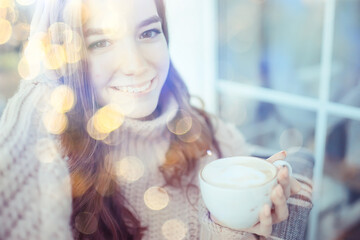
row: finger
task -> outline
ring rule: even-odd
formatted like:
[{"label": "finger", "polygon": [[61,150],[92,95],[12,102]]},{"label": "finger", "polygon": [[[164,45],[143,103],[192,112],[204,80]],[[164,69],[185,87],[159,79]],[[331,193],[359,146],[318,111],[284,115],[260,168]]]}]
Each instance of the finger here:
[{"label": "finger", "polygon": [[296,194],[301,191],[302,188],[301,185],[295,178],[291,177],[290,176],[289,182],[290,180],[290,191],[291,195]]},{"label": "finger", "polygon": [[273,219],[273,223],[278,223],[287,219],[289,214],[288,207],[287,208],[286,198],[283,191],[282,187],[279,185],[277,185],[273,190],[271,195],[271,199],[274,205],[274,212],[272,217]]},{"label": "finger", "polygon": [[290,196],[290,181],[289,172],[287,167],[282,167],[279,171],[277,179],[278,179],[278,182],[281,186],[285,194],[286,199],[288,199]]},{"label": "finger", "polygon": [[277,160],[283,160],[285,159],[287,154],[286,151],[281,151],[277,153],[268,158],[267,161],[271,162],[272,163],[276,161]]},{"label": "finger", "polygon": [[261,212],[259,217],[260,221],[260,230],[259,235],[266,236],[264,237],[269,237],[272,232],[272,222],[271,209],[269,205],[267,204],[265,204]]}]

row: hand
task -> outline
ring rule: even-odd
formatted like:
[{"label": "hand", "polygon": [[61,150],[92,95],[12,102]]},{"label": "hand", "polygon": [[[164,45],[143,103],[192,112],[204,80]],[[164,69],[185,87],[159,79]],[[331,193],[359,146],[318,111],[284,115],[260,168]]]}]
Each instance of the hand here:
[{"label": "hand", "polygon": [[[289,212],[287,205],[287,199],[291,196],[289,195],[295,194],[301,190],[301,186],[299,182],[294,178],[289,176],[287,167],[280,167],[277,177],[278,183],[273,189],[271,193],[271,198],[273,205],[273,209],[267,204],[264,205],[259,215],[259,222],[252,227],[247,229],[242,229],[244,231],[267,237],[271,235],[272,229],[272,225],[283,221],[288,218]],[[275,154],[266,160],[272,163],[277,160],[283,160],[286,158],[286,154],[285,150]],[[215,218],[210,214],[212,220],[220,225],[223,225]]]}]

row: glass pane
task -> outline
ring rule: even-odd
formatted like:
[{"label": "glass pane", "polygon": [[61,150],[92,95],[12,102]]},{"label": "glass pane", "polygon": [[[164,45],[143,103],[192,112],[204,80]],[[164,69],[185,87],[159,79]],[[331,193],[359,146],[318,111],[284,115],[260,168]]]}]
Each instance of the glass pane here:
[{"label": "glass pane", "polygon": [[228,121],[236,124],[245,137],[248,142],[256,145],[275,150],[297,151],[301,148],[306,148],[313,151],[314,135],[314,128],[316,120],[316,115],[314,113],[289,107],[278,106],[263,102],[245,99],[237,96],[229,96],[229,94],[219,94],[220,107],[219,112],[221,117]]},{"label": "glass pane", "polygon": [[360,234],[352,229],[356,225],[359,230],[360,222],[360,150],[359,146],[360,122],[333,116],[329,116],[326,152],[326,157],[324,167],[324,176],[322,184],[320,204],[321,204],[321,212],[319,222],[319,226],[318,239],[357,239]]},{"label": "glass pane", "polygon": [[335,17],[333,54],[331,86],[331,92],[330,97],[332,101],[338,102],[355,106],[360,106],[360,47],[360,1],[348,0],[344,0],[340,1],[337,1]]},{"label": "glass pane", "polygon": [[317,97],[320,72],[324,1],[300,1],[278,0],[265,1],[255,0],[219,0],[219,44],[218,48],[219,58],[219,78],[253,85],[265,87],[311,97]]}]

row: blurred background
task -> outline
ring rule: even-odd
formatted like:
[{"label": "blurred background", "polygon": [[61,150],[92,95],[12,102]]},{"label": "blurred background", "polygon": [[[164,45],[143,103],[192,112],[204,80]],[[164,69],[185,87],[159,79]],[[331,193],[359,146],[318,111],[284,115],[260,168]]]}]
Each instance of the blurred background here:
[{"label": "blurred background", "polygon": [[[313,154],[316,162],[314,170],[314,206],[308,226],[307,239],[360,239],[360,157],[360,54],[360,0],[179,0],[165,0],[167,5],[170,33],[170,50],[173,61],[187,83],[192,94],[204,100],[206,109],[235,124],[244,135],[248,142],[276,151],[283,149],[294,152],[305,149]],[[20,61],[23,46],[28,36],[30,19],[35,0],[0,0],[0,116],[8,100],[16,91],[20,78],[27,74]],[[194,104],[200,103],[194,97]]]}]

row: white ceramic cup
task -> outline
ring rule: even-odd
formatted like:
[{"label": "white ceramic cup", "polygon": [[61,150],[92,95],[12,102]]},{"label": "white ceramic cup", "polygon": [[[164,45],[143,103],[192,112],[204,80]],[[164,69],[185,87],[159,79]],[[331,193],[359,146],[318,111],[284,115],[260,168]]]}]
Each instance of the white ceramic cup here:
[{"label": "white ceramic cup", "polygon": [[200,189],[204,203],[209,211],[221,224],[233,229],[239,230],[249,228],[259,222],[259,214],[265,203],[272,205],[270,195],[273,188],[277,183],[277,178],[278,168],[275,166],[288,166],[290,177],[292,173],[291,165],[288,162],[280,160],[271,163],[263,159],[254,157],[231,157],[216,160],[206,165],[199,173],[199,177]]}]

